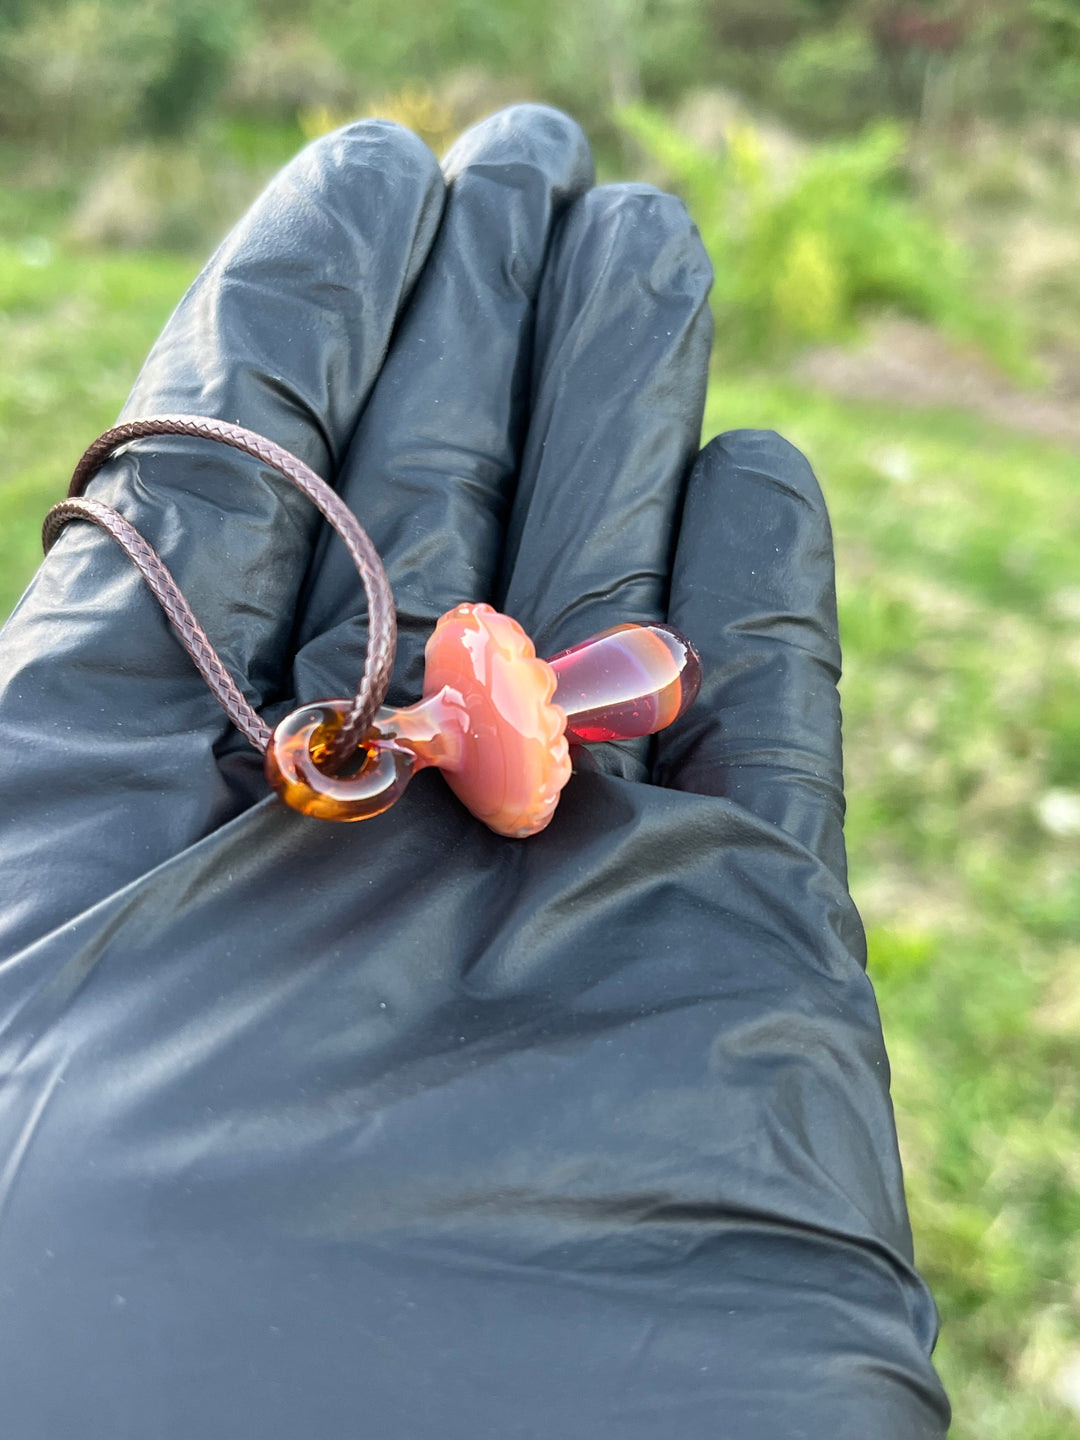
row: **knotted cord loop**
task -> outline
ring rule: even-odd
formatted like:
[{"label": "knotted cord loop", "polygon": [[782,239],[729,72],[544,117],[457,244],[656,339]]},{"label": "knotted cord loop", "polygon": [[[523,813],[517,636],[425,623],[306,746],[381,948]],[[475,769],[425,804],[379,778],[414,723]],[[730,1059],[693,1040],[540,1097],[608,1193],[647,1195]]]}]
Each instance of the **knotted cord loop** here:
[{"label": "knotted cord loop", "polygon": [[272,733],[243,696],[194,615],[167,567],[151,546],[119,512],[101,502],[80,496],[91,478],[117,449],[135,440],[157,435],[182,435],[217,441],[257,458],[288,479],[311,500],[343,540],[359,572],[367,598],[369,634],[366,661],[360,685],[330,752],[330,769],[342,763],[369,730],[385,696],[393,666],[396,647],[396,619],[392,593],[380,559],[368,535],[338,495],[304,462],[277,444],[241,426],[206,416],[164,415],[124,422],[106,431],[89,446],[75,468],[68,490],[69,498],[53,506],[46,515],[41,536],[46,554],[71,519],[88,519],[107,531],[135,563],[161,604],[188,653],[232,721],[261,752],[265,753]]}]

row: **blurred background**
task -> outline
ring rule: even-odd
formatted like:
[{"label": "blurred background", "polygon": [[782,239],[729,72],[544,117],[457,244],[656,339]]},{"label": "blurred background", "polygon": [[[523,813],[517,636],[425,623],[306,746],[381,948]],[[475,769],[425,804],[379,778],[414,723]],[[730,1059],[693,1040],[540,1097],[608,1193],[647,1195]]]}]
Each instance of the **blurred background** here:
[{"label": "blurred background", "polygon": [[148,346],[208,251],[276,167],[311,138],[361,114],[399,119],[440,151],[464,125],[516,98],[543,99],[572,111],[592,136],[602,179],[644,177],[684,195],[714,258],[717,342],[705,428],[773,426],[807,451],[825,486],[837,538],[852,888],[868,927],[871,970],[883,1012],[917,1253],[944,1316],[938,1363],[956,1406],[956,1440],[1063,1440],[1080,1437],[1080,354],[1080,0],[970,0],[938,5],[866,0],[126,0],[0,0],[0,616],[8,613],[39,560],[39,525],[85,443],[114,419]]}]

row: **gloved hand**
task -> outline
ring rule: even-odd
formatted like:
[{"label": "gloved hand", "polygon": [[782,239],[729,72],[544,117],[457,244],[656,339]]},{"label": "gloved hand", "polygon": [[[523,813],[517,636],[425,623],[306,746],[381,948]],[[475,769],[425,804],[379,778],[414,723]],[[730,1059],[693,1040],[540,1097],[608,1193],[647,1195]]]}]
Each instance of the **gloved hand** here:
[{"label": "gloved hand", "polygon": [[[618,621],[669,618],[700,650],[706,675],[699,701],[657,741],[601,746],[570,781],[550,828],[526,842],[498,838],[463,809],[436,772],[423,772],[388,814],[351,826],[301,818],[268,793],[258,754],[231,728],[136,571],[106,534],[70,523],[0,637],[0,1433],[8,1440],[511,1440],[795,1440],[911,1440],[944,1435],[948,1408],[930,1362],[936,1313],[913,1265],[880,1028],[845,872],[833,563],[826,508],[807,461],[775,435],[734,431],[697,452],[710,337],[707,257],[680,203],[641,184],[595,188],[582,134],[559,113],[525,105],[483,122],[439,165],[416,138],[382,121],[353,125],[309,147],[281,174],[209,262],[153,349],[123,414],[202,413],[238,422],[280,442],[333,481],[380,549],[396,596],[401,633],[391,703],[419,697],[423,645],[438,615],[462,600],[488,599],[520,620],[545,655]],[[253,460],[202,441],[153,439],[131,446],[91,484],[158,548],[249,699],[272,724],[298,702],[352,693],[365,658],[364,596],[344,550],[301,496]]]}]

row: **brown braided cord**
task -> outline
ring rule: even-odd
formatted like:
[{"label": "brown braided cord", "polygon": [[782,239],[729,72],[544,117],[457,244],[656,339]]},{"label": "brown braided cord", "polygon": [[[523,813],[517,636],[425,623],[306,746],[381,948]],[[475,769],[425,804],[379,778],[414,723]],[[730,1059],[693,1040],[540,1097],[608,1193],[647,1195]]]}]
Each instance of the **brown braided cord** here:
[{"label": "brown braided cord", "polygon": [[47,513],[44,537],[47,552],[69,519],[81,518],[93,521],[110,534],[135,564],[160,602],[175,630],[203,677],[234,723],[261,752],[266,751],[272,732],[248,703],[227,671],[161,558],[125,518],[112,508],[90,498],[77,498],[58,503]]},{"label": "brown braided cord", "polygon": [[312,469],[281,446],[239,425],[201,416],[163,415],[122,423],[105,432],[87,449],[75,469],[69,487],[69,499],[50,508],[41,533],[46,554],[67,522],[74,518],[88,519],[107,530],[135,563],[164,608],[182,643],[234,724],[264,753],[272,733],[242,696],[158,554],[118,512],[97,500],[77,498],[106,459],[118,448],[134,440],[154,435],[183,435],[219,441],[263,461],[297,486],[315,505],[342,538],[360,574],[367,597],[369,638],[364,672],[358,691],[328,757],[331,770],[348,756],[371,726],[388,686],[396,648],[396,622],[393,595],[378,555],[368,536],[343,501]]}]

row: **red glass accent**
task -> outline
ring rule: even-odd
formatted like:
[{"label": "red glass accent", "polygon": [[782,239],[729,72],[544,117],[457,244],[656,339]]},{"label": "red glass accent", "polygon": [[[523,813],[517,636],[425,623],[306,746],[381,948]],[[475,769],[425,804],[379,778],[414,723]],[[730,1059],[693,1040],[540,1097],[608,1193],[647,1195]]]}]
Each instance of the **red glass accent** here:
[{"label": "red glass accent", "polygon": [[685,711],[696,697],[701,683],[701,663],[691,644],[676,630],[661,624],[620,624],[548,659],[558,679],[554,700],[567,714],[566,738],[573,744],[647,736],[669,725]]}]

